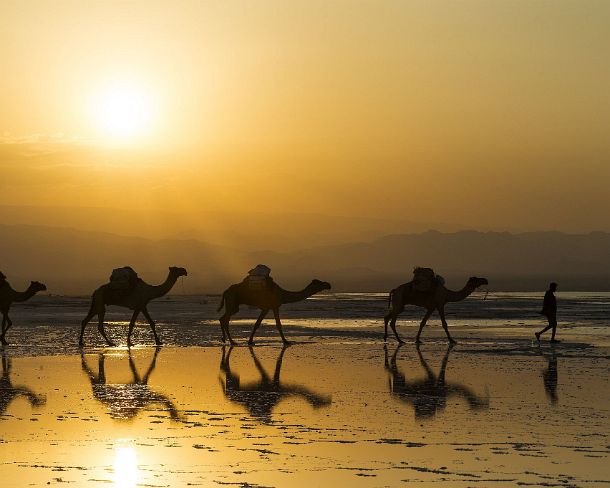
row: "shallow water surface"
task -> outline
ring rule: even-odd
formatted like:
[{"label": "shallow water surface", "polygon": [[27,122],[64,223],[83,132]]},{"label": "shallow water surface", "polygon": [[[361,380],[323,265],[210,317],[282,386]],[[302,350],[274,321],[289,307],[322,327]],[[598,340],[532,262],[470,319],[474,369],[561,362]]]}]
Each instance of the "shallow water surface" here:
[{"label": "shallow water surface", "polygon": [[86,349],[82,354],[22,357],[17,347],[3,352],[3,374],[0,389],[0,466],[3,486],[45,486],[67,482],[77,486],[327,486],[393,486],[409,482],[432,484],[449,481],[452,486],[590,486],[610,484],[610,445],[608,351],[578,343],[532,346],[528,340],[480,341],[449,348],[442,341],[431,341],[419,347],[353,340],[305,342],[286,348],[271,342],[259,347],[190,347]]}]

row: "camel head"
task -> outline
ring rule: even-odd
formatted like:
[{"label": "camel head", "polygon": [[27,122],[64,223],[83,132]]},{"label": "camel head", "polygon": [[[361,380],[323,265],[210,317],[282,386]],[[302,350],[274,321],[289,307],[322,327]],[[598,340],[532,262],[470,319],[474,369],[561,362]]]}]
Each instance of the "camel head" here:
[{"label": "camel head", "polygon": [[472,288],[475,289],[479,287],[484,285],[488,285],[488,280],[484,278],[474,277],[475,276],[468,278],[467,286]]},{"label": "camel head", "polygon": [[42,291],[46,291],[47,289],[47,287],[43,284],[39,282],[35,281],[32,281],[29,287],[31,289],[36,292]]},{"label": "camel head", "polygon": [[313,289],[315,289],[317,293],[324,290],[329,290],[332,288],[331,287],[330,283],[322,281],[317,279],[313,279],[309,286]]},{"label": "camel head", "polygon": [[183,276],[187,276],[187,271],[185,268],[177,267],[171,266],[173,267],[169,267],[170,274],[172,274],[178,277]]}]

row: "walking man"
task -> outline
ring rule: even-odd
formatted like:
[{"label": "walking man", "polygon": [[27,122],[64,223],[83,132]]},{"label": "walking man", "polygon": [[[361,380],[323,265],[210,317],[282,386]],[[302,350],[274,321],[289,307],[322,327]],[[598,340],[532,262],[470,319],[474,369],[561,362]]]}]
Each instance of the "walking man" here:
[{"label": "walking man", "polygon": [[552,282],[545,294],[543,303],[543,307],[540,313],[546,317],[549,325],[539,332],[535,332],[536,339],[540,342],[540,335],[550,329],[552,329],[551,343],[559,342],[555,337],[557,324],[556,315],[557,309],[556,298],[554,294],[557,288],[557,283]]}]

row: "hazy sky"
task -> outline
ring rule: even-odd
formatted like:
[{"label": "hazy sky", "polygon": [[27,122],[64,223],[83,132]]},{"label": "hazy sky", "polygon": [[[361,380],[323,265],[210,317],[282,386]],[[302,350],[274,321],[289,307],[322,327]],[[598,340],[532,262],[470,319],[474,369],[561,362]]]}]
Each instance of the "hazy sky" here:
[{"label": "hazy sky", "polygon": [[466,227],[523,229],[610,230],[610,62],[610,1],[330,1],[108,2],[3,0],[0,4],[0,204],[134,207],[143,209],[289,211],[405,218],[422,222],[458,222]]}]

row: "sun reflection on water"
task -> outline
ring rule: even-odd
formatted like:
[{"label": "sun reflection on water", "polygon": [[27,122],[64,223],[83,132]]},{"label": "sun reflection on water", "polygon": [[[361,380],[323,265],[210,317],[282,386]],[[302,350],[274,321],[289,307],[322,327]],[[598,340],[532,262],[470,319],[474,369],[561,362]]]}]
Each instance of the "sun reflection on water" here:
[{"label": "sun reflection on water", "polygon": [[114,486],[117,488],[133,488],[137,486],[139,479],[137,456],[135,449],[132,447],[120,446],[115,448],[115,456],[113,465],[114,471]]}]

